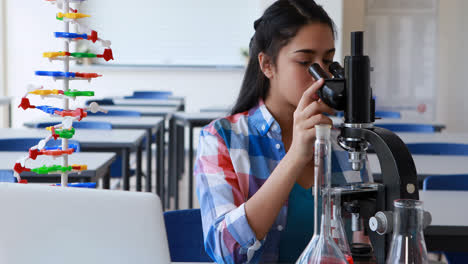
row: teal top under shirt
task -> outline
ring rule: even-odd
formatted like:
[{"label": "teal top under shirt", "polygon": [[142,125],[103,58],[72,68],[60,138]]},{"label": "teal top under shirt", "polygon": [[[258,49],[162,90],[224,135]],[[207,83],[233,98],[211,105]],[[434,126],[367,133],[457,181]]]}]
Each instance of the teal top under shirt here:
[{"label": "teal top under shirt", "polygon": [[295,183],[289,195],[287,218],[286,226],[280,237],[279,256],[279,263],[295,263],[312,238],[314,229],[314,198],[312,194],[312,188],[306,189],[296,183]]}]

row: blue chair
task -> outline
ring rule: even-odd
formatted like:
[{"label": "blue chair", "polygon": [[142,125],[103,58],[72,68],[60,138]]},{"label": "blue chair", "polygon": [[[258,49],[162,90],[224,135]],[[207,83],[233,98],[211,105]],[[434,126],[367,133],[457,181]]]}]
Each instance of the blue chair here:
[{"label": "blue chair", "polygon": [[[9,139],[0,139],[0,151],[27,151],[33,146],[37,145],[42,138],[11,138]],[[46,145],[46,147],[52,147],[61,146],[62,142],[61,140],[49,140]],[[80,152],[80,144],[78,141],[74,140],[69,140],[69,146],[74,145],[76,146],[76,152]]]},{"label": "blue chair", "polygon": [[[464,191],[468,191],[468,175],[433,175],[435,176],[430,176],[425,179],[423,183],[423,190],[443,190]],[[464,252],[443,252],[447,259],[449,264],[468,263],[468,253]]]},{"label": "blue chair", "polygon": [[[406,145],[412,154],[441,155],[468,155],[468,144],[446,143],[411,143]],[[432,175],[423,180],[423,190],[443,190],[464,191],[468,191],[468,175]],[[444,252],[449,264],[468,263],[468,253],[462,252]]]},{"label": "blue chair", "polygon": [[213,262],[206,252],[204,246],[204,242],[200,209],[189,209],[185,210],[169,211],[164,213],[164,217],[170,252],[172,262]]},{"label": "blue chair", "polygon": [[[97,185],[97,184],[93,182],[87,182],[85,183],[70,183],[66,186],[71,187],[78,188],[95,189]],[[61,184],[56,184],[56,186],[61,186]]]},{"label": "blue chair", "polygon": [[[80,122],[73,122],[73,128],[80,129],[91,129],[106,130],[110,130],[113,128],[112,127],[111,123],[107,122],[100,122],[86,121],[82,121]],[[47,127],[56,125],[60,123],[61,122],[41,122],[43,123],[38,123],[36,124],[36,128],[45,128]]]},{"label": "blue chair", "polygon": [[401,114],[400,112],[388,111],[376,111],[375,113],[375,117],[386,118],[400,119],[401,118]]},{"label": "blue chair", "polygon": [[16,181],[16,177],[15,179],[13,170],[0,170],[0,182],[8,182],[15,183]]},{"label": "blue chair", "polygon": [[90,105],[93,102],[95,102],[102,106],[105,105],[115,105],[113,101],[113,99],[109,98],[105,98],[103,99],[93,100],[89,100],[85,102],[86,105]]},{"label": "blue chair", "polygon": [[[112,127],[111,123],[107,122],[96,122],[86,121],[83,121],[79,122],[75,122],[73,123],[73,127],[79,129],[91,129],[106,130],[110,130],[113,128]],[[117,155],[116,160],[111,164],[110,169],[110,173],[111,177],[116,178],[121,178],[122,174],[121,169],[123,165],[122,162],[122,157],[119,155]],[[36,128],[44,128],[50,126],[52,126],[58,124],[57,122],[44,122],[42,123],[38,123],[36,124]],[[130,170],[130,175],[134,175],[135,174],[135,170]]]},{"label": "blue chair", "polygon": [[108,113],[98,112],[96,113],[88,112],[88,116],[124,116],[139,117],[141,116],[141,112],[135,111],[117,110],[109,110]]},{"label": "blue chair", "polygon": [[389,130],[395,132],[409,132],[428,133],[435,133],[435,129],[433,125],[425,124],[393,124],[379,123],[374,125],[378,126],[376,127],[381,127]]},{"label": "blue chair", "polygon": [[173,94],[172,92],[168,91],[134,91],[132,96],[126,96],[123,98],[128,99],[159,99],[163,100],[166,99]]},{"label": "blue chair", "polygon": [[446,143],[409,143],[406,144],[408,148],[412,154],[433,155],[468,155],[468,144]]},{"label": "blue chair", "polygon": [[[376,111],[375,113],[375,117],[386,118],[400,119],[401,118],[401,114],[400,112],[388,111]],[[342,117],[344,116],[344,112],[342,111],[338,111],[340,112],[336,112],[336,116],[338,117]]]},{"label": "blue chair", "polygon": [[468,190],[468,174],[464,175],[436,175],[430,176],[424,179],[423,184],[423,190],[445,190],[464,191]]}]

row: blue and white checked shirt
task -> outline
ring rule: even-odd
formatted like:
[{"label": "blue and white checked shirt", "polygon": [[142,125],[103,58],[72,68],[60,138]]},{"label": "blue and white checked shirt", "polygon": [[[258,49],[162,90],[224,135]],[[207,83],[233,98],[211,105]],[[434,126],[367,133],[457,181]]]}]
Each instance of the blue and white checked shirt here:
[{"label": "blue and white checked shirt", "polygon": [[[194,170],[197,181],[197,195],[200,203],[206,252],[218,263],[240,263],[277,262],[279,254],[279,245],[281,233],[286,225],[288,207],[286,202],[282,208],[267,236],[262,241],[258,241],[246,218],[244,203],[256,193],[286,154],[282,139],[280,127],[261,100],[258,105],[248,111],[216,120],[202,129],[200,136],[197,157]],[[339,184],[363,182],[369,182],[371,173],[364,169],[360,172],[353,171],[348,161],[348,153],[332,142],[332,181]]]}]

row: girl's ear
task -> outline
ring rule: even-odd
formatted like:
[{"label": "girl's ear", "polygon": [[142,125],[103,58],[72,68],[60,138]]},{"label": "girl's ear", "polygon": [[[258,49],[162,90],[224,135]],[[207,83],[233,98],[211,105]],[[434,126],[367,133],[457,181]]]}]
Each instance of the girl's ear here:
[{"label": "girl's ear", "polygon": [[271,59],[269,56],[262,52],[261,51],[258,55],[258,60],[261,70],[268,79],[271,79],[273,76],[274,71],[273,70],[273,64],[271,63]]}]

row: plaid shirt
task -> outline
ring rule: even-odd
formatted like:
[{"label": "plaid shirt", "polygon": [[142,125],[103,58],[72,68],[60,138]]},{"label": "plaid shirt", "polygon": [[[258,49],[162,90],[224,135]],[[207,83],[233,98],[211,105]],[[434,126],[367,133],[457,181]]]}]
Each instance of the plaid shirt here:
[{"label": "plaid shirt", "polygon": [[[287,215],[287,202],[285,203],[266,237],[261,242],[257,239],[247,220],[244,207],[245,202],[256,193],[286,154],[282,139],[279,125],[261,100],[257,106],[248,111],[216,120],[205,127],[201,132],[194,171],[197,181],[197,195],[200,203],[204,235],[205,249],[212,259],[219,263],[244,263],[277,262],[279,254],[279,245],[281,232],[286,225]],[[332,142],[332,176],[334,184],[341,184],[357,182],[369,182],[366,168],[360,172],[353,171],[348,161],[348,154],[338,146],[336,142]]]}]

